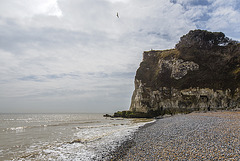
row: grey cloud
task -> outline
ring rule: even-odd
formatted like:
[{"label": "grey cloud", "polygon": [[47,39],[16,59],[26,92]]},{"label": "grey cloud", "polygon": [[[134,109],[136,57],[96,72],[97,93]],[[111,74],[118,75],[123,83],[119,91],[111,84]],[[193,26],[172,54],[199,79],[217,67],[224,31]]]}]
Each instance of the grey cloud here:
[{"label": "grey cloud", "polygon": [[211,1],[210,3],[209,0],[170,0],[170,2],[176,4],[180,4],[184,6],[185,7],[187,7],[187,5],[197,6],[201,5],[199,6],[204,6],[211,5]]},{"label": "grey cloud", "polygon": [[102,33],[89,34],[79,31],[74,31],[61,29],[49,28],[23,28],[23,27],[13,23],[11,24],[8,23],[0,28],[0,48],[4,49],[8,51],[18,52],[24,50],[26,49],[24,48],[34,48],[35,46],[39,47],[50,48],[73,46],[79,43],[83,45],[88,45],[95,42],[96,43],[101,41],[102,39],[104,42],[104,37]]},{"label": "grey cloud", "polygon": [[[142,54],[143,50],[172,48],[182,35],[187,33],[191,29],[199,28],[213,30],[220,30],[225,32],[227,36],[234,36],[240,39],[239,30],[239,21],[234,21],[239,14],[239,2],[232,0],[228,1],[216,0],[201,1],[187,0],[174,0],[168,1],[164,0],[152,1],[141,0],[119,1],[115,3],[105,0],[57,0],[62,13],[61,17],[50,16],[42,11],[36,11],[28,10],[29,16],[25,17],[26,12],[16,5],[10,5],[12,2],[5,0],[2,6],[8,6],[7,11],[12,10],[14,13],[0,11],[0,84],[0,112],[5,111],[35,111],[41,112],[42,106],[49,107],[48,111],[114,111],[127,109],[130,103],[131,96],[134,86],[134,79],[135,73],[142,59]],[[228,14],[219,17],[223,12],[220,8],[226,8],[227,5],[229,9]],[[223,25],[210,24],[213,22],[220,22],[220,24],[225,21],[230,22]],[[116,12],[119,12],[120,18],[116,18]]]},{"label": "grey cloud", "polygon": [[88,75],[96,78],[133,78],[133,77],[135,74],[135,72],[131,72],[125,71],[127,72],[118,72],[106,73],[102,72],[96,73],[91,73],[93,72],[88,73]]},{"label": "grey cloud", "polygon": [[165,40],[168,41],[173,41],[174,40],[170,34],[168,33],[161,33],[153,31],[151,32],[146,33],[149,35],[160,37]]},{"label": "grey cloud", "polygon": [[24,81],[32,81],[41,82],[45,82],[49,80],[54,80],[58,79],[67,78],[65,77],[72,79],[79,79],[83,76],[81,76],[77,74],[70,73],[66,74],[67,73],[63,73],[61,74],[57,74],[41,75],[32,75],[24,76],[20,78],[18,78],[19,80]]},{"label": "grey cloud", "polygon": [[31,75],[27,76],[26,76],[19,78],[19,80],[24,81],[30,81],[43,82],[44,80],[37,76]]}]

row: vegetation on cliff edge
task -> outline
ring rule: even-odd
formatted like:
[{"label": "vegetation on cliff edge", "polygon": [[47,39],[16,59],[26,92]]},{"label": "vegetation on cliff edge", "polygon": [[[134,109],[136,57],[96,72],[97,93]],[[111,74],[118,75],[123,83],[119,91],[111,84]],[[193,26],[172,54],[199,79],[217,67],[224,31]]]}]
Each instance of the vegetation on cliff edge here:
[{"label": "vegetation on cliff edge", "polygon": [[[216,89],[225,89],[229,88],[233,91],[240,86],[240,44],[236,41],[234,41],[226,37],[223,33],[219,32],[210,32],[203,30],[193,30],[188,33],[181,38],[175,49],[162,51],[153,51],[145,52],[143,61],[140,65],[140,67],[137,71],[135,78],[142,81],[142,83],[145,83],[147,87],[154,89],[158,89],[162,87],[173,87],[177,89],[184,89],[192,87],[207,88]],[[194,71],[189,71],[187,75],[182,78],[177,80],[171,77],[171,70],[166,68],[162,74],[159,74],[159,69],[158,64],[160,59],[167,60],[172,57],[177,58],[186,61],[192,61],[195,63],[199,64],[199,70]]]}]

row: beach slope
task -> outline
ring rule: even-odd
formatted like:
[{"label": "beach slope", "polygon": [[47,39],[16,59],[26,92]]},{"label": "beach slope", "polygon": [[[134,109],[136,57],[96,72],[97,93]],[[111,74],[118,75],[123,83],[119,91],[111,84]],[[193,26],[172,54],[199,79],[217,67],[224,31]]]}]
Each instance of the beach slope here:
[{"label": "beach slope", "polygon": [[175,116],[157,120],[155,123],[150,126],[149,125],[140,129],[129,143],[131,147],[126,144],[118,150],[118,152],[113,156],[112,160],[186,160],[240,160],[240,112],[233,112],[225,111],[223,112],[193,113],[185,115],[175,115]]}]

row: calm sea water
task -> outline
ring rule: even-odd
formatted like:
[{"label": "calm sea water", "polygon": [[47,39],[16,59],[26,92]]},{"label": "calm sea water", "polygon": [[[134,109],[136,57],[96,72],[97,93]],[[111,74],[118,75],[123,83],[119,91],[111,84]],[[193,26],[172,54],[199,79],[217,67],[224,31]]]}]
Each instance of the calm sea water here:
[{"label": "calm sea water", "polygon": [[102,160],[102,157],[106,156],[110,151],[112,151],[124,141],[131,138],[132,134],[141,126],[147,123],[146,120],[128,119],[120,119],[104,118],[102,114],[0,114],[0,160],[85,160]]}]

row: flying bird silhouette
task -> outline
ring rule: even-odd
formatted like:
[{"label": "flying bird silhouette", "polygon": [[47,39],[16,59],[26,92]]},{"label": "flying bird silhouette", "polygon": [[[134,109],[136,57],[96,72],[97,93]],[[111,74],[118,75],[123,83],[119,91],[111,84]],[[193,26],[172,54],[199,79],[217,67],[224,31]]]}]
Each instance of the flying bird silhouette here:
[{"label": "flying bird silhouette", "polygon": [[119,18],[118,11],[117,13],[117,17]]}]

